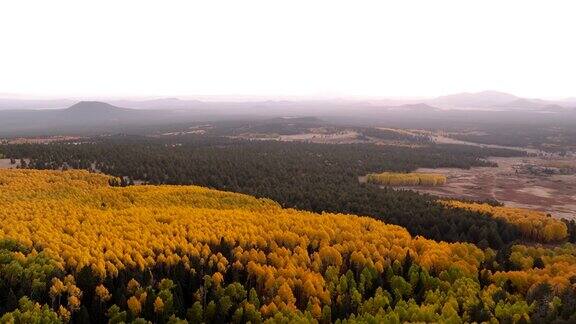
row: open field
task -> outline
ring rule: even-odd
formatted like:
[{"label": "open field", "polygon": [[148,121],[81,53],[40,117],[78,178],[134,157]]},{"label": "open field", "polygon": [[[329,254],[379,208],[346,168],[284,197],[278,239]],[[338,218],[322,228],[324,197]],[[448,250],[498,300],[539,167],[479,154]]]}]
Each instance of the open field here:
[{"label": "open field", "polygon": [[547,158],[536,157],[516,158],[490,158],[500,166],[495,168],[485,167],[475,167],[468,170],[451,168],[430,169],[421,167],[417,172],[440,173],[447,177],[446,185],[439,187],[402,187],[404,188],[445,197],[475,200],[490,199],[495,199],[511,207],[520,207],[540,210],[551,214],[555,217],[576,219],[576,174],[547,174],[537,171],[529,172],[525,170],[544,168],[552,162],[576,163],[574,160],[556,158],[552,160]]},{"label": "open field", "polygon": [[10,159],[0,159],[0,169],[7,169],[14,168],[17,166],[10,163]]},{"label": "open field", "polygon": [[448,144],[469,145],[490,148],[494,148],[513,149],[518,150],[525,151],[530,154],[544,154],[544,152],[540,150],[531,148],[519,147],[498,145],[494,144],[484,144],[468,141],[461,140],[450,137],[444,136],[442,132],[437,132],[432,135],[432,139],[433,139],[435,143],[442,144]]},{"label": "open field", "polygon": [[327,130],[323,128],[312,128],[307,132],[292,134],[260,133],[251,133],[249,132],[229,137],[234,138],[238,138],[252,140],[272,140],[290,142],[298,141],[303,142],[327,144],[340,144],[363,143],[368,142],[368,139],[361,139],[359,133],[351,129],[335,130]]},{"label": "open field", "polygon": [[331,143],[335,144],[350,143],[354,143],[359,142],[358,138],[359,134],[354,131],[347,130],[331,133],[323,133],[319,132],[313,133],[290,135],[281,135],[279,138],[280,141],[305,141],[317,143]]}]

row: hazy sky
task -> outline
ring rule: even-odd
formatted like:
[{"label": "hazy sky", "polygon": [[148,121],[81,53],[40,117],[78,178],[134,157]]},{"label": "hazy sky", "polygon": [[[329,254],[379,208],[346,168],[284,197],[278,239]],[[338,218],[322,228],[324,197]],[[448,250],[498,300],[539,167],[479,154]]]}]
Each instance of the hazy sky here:
[{"label": "hazy sky", "polygon": [[0,5],[0,93],[30,94],[54,96],[191,95],[319,95],[422,96],[491,89],[511,92],[518,95],[551,97],[576,96],[576,2],[572,0],[534,1],[397,0],[393,1],[246,0],[220,1],[70,0],[33,1],[1,0]]}]

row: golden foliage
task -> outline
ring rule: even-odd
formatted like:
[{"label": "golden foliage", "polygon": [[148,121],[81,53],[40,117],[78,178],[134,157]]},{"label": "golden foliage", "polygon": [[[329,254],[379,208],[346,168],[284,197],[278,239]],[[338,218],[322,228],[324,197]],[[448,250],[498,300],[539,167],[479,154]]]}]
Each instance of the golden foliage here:
[{"label": "golden foliage", "polygon": [[131,296],[127,301],[127,305],[132,314],[136,315],[140,314],[142,306],[140,300],[134,296]]},{"label": "golden foliage", "polygon": [[58,278],[53,278],[52,281],[52,285],[49,290],[49,294],[52,299],[56,299],[58,297],[65,291],[65,287],[61,280]]},{"label": "golden foliage", "polygon": [[106,302],[111,299],[112,296],[111,295],[108,290],[104,285],[100,284],[95,289],[95,291],[96,299],[100,301],[101,302]]},{"label": "golden foliage", "polygon": [[[570,278],[576,273],[576,245],[570,244],[554,247],[515,245],[505,266],[492,250],[483,251],[471,244],[436,242],[420,237],[411,237],[405,229],[365,217],[327,213],[319,214],[282,208],[273,201],[192,186],[160,186],[110,187],[106,176],[79,171],[66,172],[7,170],[0,172],[0,196],[3,202],[0,212],[0,239],[14,240],[27,245],[27,249],[8,253],[20,262],[40,254],[49,256],[67,275],[63,278],[54,278],[48,290],[54,308],[65,322],[85,303],[73,276],[84,267],[91,267],[100,278],[95,284],[94,297],[101,307],[112,298],[104,285],[121,278],[126,288],[127,305],[131,317],[145,316],[152,298],[155,317],[166,317],[174,310],[173,281],[156,276],[160,292],[157,296],[141,276],[136,276],[143,284],[118,272],[126,270],[164,273],[184,269],[204,280],[204,284],[194,294],[196,300],[206,302],[207,295],[237,292],[235,285],[228,285],[231,278],[242,278],[256,295],[253,303],[245,301],[242,310],[261,311],[265,318],[306,309],[312,317],[325,322],[331,312],[356,306],[377,313],[393,299],[399,299],[395,306],[404,321],[425,322],[441,322],[435,312],[456,320],[462,311],[464,323],[469,320],[467,312],[480,298],[495,316],[492,320],[511,317],[529,319],[530,308],[521,295],[536,291],[539,283],[550,283],[557,293],[561,288],[573,285]],[[456,202],[443,202],[450,206],[487,212],[513,223],[529,219],[527,237],[550,240],[566,237],[556,220],[524,210]],[[380,286],[370,299],[362,299],[372,283],[384,279],[390,283],[393,294],[383,293]],[[412,297],[419,284],[430,287],[425,296],[427,304],[417,305]],[[515,292],[505,297],[516,303],[506,306],[502,300],[494,301],[494,296],[510,285]],[[225,305],[211,302],[206,307],[213,312]],[[434,278],[419,268],[434,269]],[[521,269],[517,271],[495,271],[499,269]],[[479,277],[488,283],[481,287]]]},{"label": "golden foliage", "polygon": [[372,183],[389,186],[440,186],[445,184],[447,179],[444,175],[431,173],[419,173],[415,172],[411,173],[404,173],[384,172],[382,173],[373,173],[367,175],[367,182]]},{"label": "golden foliage", "polygon": [[76,311],[80,309],[80,299],[76,296],[72,295],[68,297],[68,307],[72,312]]},{"label": "golden foliage", "polygon": [[141,289],[140,288],[140,284],[133,278],[128,282],[127,287],[128,294],[129,293],[133,295],[136,294],[137,290]]},{"label": "golden foliage", "polygon": [[557,242],[565,240],[568,235],[568,230],[566,225],[560,220],[549,217],[543,212],[528,209],[497,206],[493,206],[483,203],[470,203],[452,200],[450,201],[441,201],[447,206],[466,209],[479,212],[486,213],[496,218],[502,219],[511,224],[516,225],[524,237],[543,242]]},{"label": "golden foliage", "polygon": [[71,312],[61,305],[60,305],[58,310],[58,314],[61,319],[66,323],[70,321],[71,317]]},{"label": "golden foliage", "polygon": [[154,307],[154,312],[158,314],[162,313],[164,309],[164,304],[163,300],[159,297],[156,297],[156,298],[153,305]]},{"label": "golden foliage", "polygon": [[[316,314],[320,304],[329,304],[332,300],[323,275],[327,267],[332,266],[344,273],[349,266],[374,268],[380,273],[395,260],[402,261],[408,253],[422,268],[440,271],[456,268],[468,276],[475,276],[479,266],[486,258],[485,253],[471,244],[437,242],[420,237],[412,238],[405,229],[369,218],[327,213],[319,214],[281,208],[276,202],[239,194],[218,191],[192,186],[150,186],[108,187],[108,177],[81,171],[38,171],[4,170],[0,172],[0,193],[4,202],[0,212],[0,238],[11,238],[42,251],[56,260],[62,269],[73,273],[89,265],[101,278],[114,277],[123,269],[143,269],[155,266],[171,267],[179,263],[191,270],[200,265],[214,273],[211,277],[217,285],[231,268],[246,271],[250,279],[268,295],[270,303],[261,307],[267,312],[282,308],[294,308],[292,294],[299,292],[298,298],[307,298],[315,301],[313,310]],[[127,300],[132,313],[137,314],[141,308],[142,293]],[[213,248],[224,244],[230,247],[232,254],[228,259],[220,253],[213,252]],[[70,295],[79,300],[70,282],[64,279]],[[139,289],[139,284],[134,280],[128,287],[133,295]],[[54,288],[55,297],[61,286]]]},{"label": "golden foliage", "polygon": [[[539,245],[534,246],[516,245],[512,246],[510,259],[515,265],[521,269],[517,271],[499,272],[494,273],[492,278],[497,284],[501,284],[508,279],[524,293],[533,287],[541,283],[546,282],[550,284],[557,290],[571,285],[570,278],[576,275],[576,245],[569,243],[559,246],[550,248]],[[544,265],[542,268],[534,268],[534,263],[537,258],[541,259]]]}]

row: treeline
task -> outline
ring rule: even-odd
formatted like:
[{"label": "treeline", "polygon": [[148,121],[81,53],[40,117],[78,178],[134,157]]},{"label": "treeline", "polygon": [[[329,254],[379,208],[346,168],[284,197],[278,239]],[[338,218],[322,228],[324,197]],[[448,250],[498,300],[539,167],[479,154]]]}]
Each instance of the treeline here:
[{"label": "treeline", "polygon": [[17,159],[30,158],[29,168],[44,169],[77,168],[98,170],[104,173],[152,184],[193,184],[273,199],[283,206],[319,212],[339,212],[370,216],[392,224],[404,226],[414,235],[452,242],[472,242],[484,247],[490,246],[496,248],[520,238],[518,228],[501,220],[492,218],[480,212],[450,208],[436,202],[436,198],[409,191],[397,191],[359,183],[358,177],[368,173],[385,171],[404,172],[412,171],[419,167],[437,168],[442,167],[469,168],[473,166],[490,166],[494,164],[485,160],[488,156],[514,156],[524,153],[519,151],[456,145],[433,145],[410,148],[406,147],[363,144],[345,145],[333,145],[309,143],[235,140],[217,137],[187,136],[160,138],[119,136],[104,138],[95,138],[78,145],[59,143],[44,145],[8,145],[0,147],[7,156]]},{"label": "treeline", "polygon": [[0,211],[0,307],[0,322],[17,323],[73,322],[78,323],[201,323],[261,323],[296,322],[329,323],[379,322],[392,323],[417,322],[501,322],[570,323],[576,321],[576,275],[576,248],[572,243],[555,248],[513,245],[497,251],[482,250],[471,244],[437,242],[420,237],[411,237],[405,229],[364,217],[336,214],[319,214],[282,208],[270,200],[196,187],[170,186],[151,186],[109,187],[108,177],[81,171],[62,172],[23,170],[0,170],[0,195],[5,199]]},{"label": "treeline", "polygon": [[367,182],[387,186],[436,186],[445,185],[447,178],[441,174],[421,173],[417,172],[403,173],[383,172],[381,173],[371,173],[366,176]]},{"label": "treeline", "polygon": [[467,209],[484,213],[487,215],[505,220],[507,223],[514,224],[518,228],[525,239],[543,242],[561,242],[566,240],[570,235],[569,230],[574,230],[570,228],[570,222],[552,218],[550,214],[539,211],[522,208],[517,208],[501,206],[494,206],[484,203],[465,202],[461,201],[452,200],[441,202],[448,206]]}]

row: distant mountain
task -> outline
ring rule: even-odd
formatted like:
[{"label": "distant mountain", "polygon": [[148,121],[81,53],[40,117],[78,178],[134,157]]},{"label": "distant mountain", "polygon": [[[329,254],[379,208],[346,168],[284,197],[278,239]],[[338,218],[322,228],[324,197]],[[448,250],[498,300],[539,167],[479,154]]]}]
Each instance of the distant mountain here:
[{"label": "distant mountain", "polygon": [[161,111],[131,109],[118,107],[104,102],[94,101],[82,101],[73,105],[66,109],[55,111],[58,113],[54,115],[56,122],[61,123],[75,125],[94,125],[103,126],[133,124],[143,121],[153,120],[161,115]]},{"label": "distant mountain", "polygon": [[[571,108],[576,107],[576,98],[570,98],[554,101],[530,98],[524,98],[498,91],[483,91],[475,93],[461,93],[448,95],[435,98],[403,98],[359,99],[329,99],[259,100],[244,101],[224,98],[220,101],[211,100],[205,101],[174,98],[170,97],[144,100],[131,100],[117,99],[106,102],[112,106],[122,109],[147,110],[178,111],[185,114],[193,113],[206,116],[211,115],[223,116],[228,115],[257,115],[270,117],[285,115],[316,115],[329,112],[339,113],[344,110],[350,111],[367,107],[388,107],[405,108],[411,110],[423,109],[430,110],[426,107],[417,105],[424,104],[434,108],[450,109],[505,110],[519,110],[526,109],[533,110],[546,109],[546,106],[556,105]],[[31,110],[64,108],[74,104],[75,102],[67,99],[45,100],[29,100],[20,98],[10,99],[0,98],[0,110]],[[81,106],[95,105],[99,101],[85,101],[77,103]],[[554,111],[559,107],[550,107]]]},{"label": "distant mountain", "polygon": [[132,109],[122,108],[104,102],[94,101],[81,101],[77,103],[64,110],[69,113],[75,113],[98,112],[105,113],[126,112]]},{"label": "distant mountain", "polygon": [[167,119],[176,120],[170,112],[153,110],[141,110],[122,108],[104,102],[92,101],[81,101],[65,109],[13,110],[6,110],[0,111],[0,134],[42,133],[75,132],[100,132],[121,129],[127,126],[146,125],[163,122]]},{"label": "distant mountain", "polygon": [[456,107],[459,108],[488,108],[509,103],[521,98],[504,92],[492,91],[482,91],[484,92],[472,93],[462,93],[443,96],[430,100],[429,103],[443,107],[452,108]]},{"label": "distant mountain", "polygon": [[62,111],[64,116],[78,120],[80,119],[101,120],[118,120],[122,118],[129,118],[134,117],[141,112],[133,109],[121,108],[104,102],[92,101],[81,101]]},{"label": "distant mountain", "polygon": [[[91,101],[72,102],[60,109],[40,109],[48,105],[65,104],[66,100],[53,102],[17,100],[7,101],[0,99],[0,136],[7,136],[37,134],[65,134],[104,133],[135,130],[139,131],[151,126],[181,124],[189,122],[210,122],[226,120],[262,120],[287,116],[296,117],[315,116],[327,121],[342,123],[366,123],[370,124],[382,122],[404,125],[418,123],[418,127],[427,127],[430,121],[438,123],[452,123],[458,121],[465,121],[473,125],[481,120],[487,123],[502,122],[506,120],[514,122],[546,119],[564,122],[570,120],[576,119],[576,102],[572,106],[569,101],[552,101],[522,98],[509,94],[493,91],[485,91],[478,93],[464,93],[440,97],[433,99],[387,100],[330,100],[274,101],[270,100],[243,102],[208,102],[170,98],[138,101],[126,100],[118,100],[109,102]],[[2,102],[8,102],[10,107],[27,107],[20,109],[2,109]],[[295,122],[285,118],[279,120],[282,125]],[[43,105],[32,109],[33,104]]]},{"label": "distant mountain", "polygon": [[514,95],[502,92],[494,91],[485,91],[476,93],[462,93],[438,97],[424,102],[444,108],[468,109],[504,111],[514,111],[555,112],[564,112],[576,109],[576,102],[570,98],[560,101],[546,100],[534,98],[526,98],[518,97]]}]

